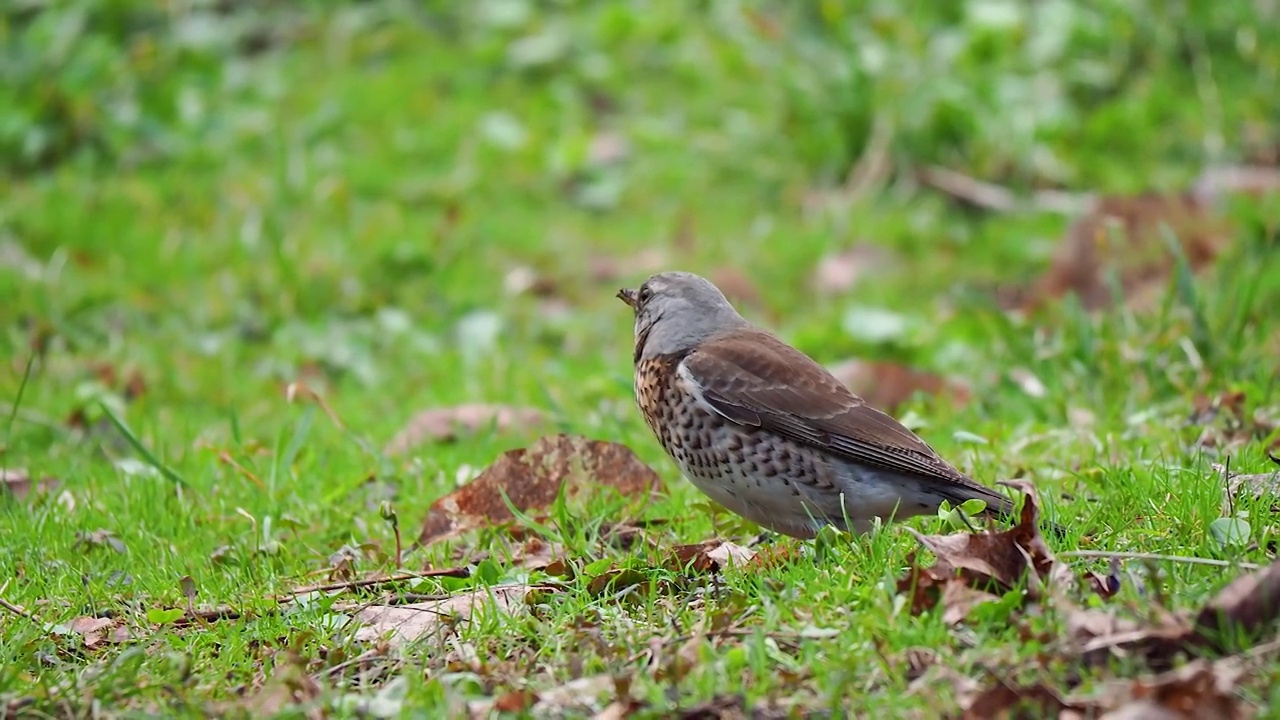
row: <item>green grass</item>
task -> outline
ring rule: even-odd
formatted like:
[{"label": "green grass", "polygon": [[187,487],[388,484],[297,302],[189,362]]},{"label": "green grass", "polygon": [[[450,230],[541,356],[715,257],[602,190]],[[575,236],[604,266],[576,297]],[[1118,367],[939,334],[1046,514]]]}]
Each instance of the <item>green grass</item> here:
[{"label": "green grass", "polygon": [[[1210,164],[1245,161],[1275,146],[1280,46],[1265,37],[1269,10],[1246,2],[1166,11],[1162,3],[979,3],[905,11],[896,3],[410,3],[308,4],[285,12],[238,2],[227,13],[88,0],[0,11],[9,67],[0,99],[0,401],[0,465],[61,480],[58,490],[34,502],[0,498],[0,596],[28,613],[0,612],[0,698],[52,715],[229,712],[294,656],[317,682],[316,705],[342,716],[383,689],[423,715],[464,712],[466,702],[606,672],[632,678],[631,691],[656,717],[729,693],[798,710],[871,715],[937,714],[955,708],[949,687],[907,688],[906,651],[925,646],[964,675],[1067,676],[1038,664],[1027,628],[1059,634],[1061,617],[981,614],[957,631],[936,612],[911,617],[892,589],[917,543],[900,528],[823,547],[779,568],[678,581],[673,589],[597,595],[580,576],[530,612],[460,624],[455,641],[395,649],[377,671],[341,663],[368,650],[322,601],[278,608],[273,596],[317,581],[341,547],[360,548],[356,572],[390,571],[394,538],[378,507],[389,498],[409,539],[432,501],[506,451],[558,430],[626,444],[663,476],[667,496],[643,509],[658,547],[621,549],[600,540],[598,523],[627,521],[618,505],[558,510],[554,522],[577,567],[633,567],[654,578],[668,547],[724,535],[744,543],[751,532],[707,511],[649,434],[630,399],[631,314],[613,293],[646,277],[626,259],[656,249],[666,268],[743,271],[762,298],[745,311],[824,363],[857,357],[892,359],[970,381],[975,399],[964,406],[919,397],[900,410],[943,455],[984,482],[1029,476],[1068,536],[1053,546],[1270,562],[1278,529],[1269,499],[1235,506],[1252,530],[1248,548],[1221,548],[1208,529],[1223,514],[1221,481],[1210,465],[1229,455],[1233,472],[1268,471],[1262,438],[1218,450],[1197,447],[1196,397],[1243,391],[1248,417],[1275,418],[1280,288],[1272,202],[1229,202],[1235,229],[1219,261],[1194,278],[1171,278],[1157,309],[1084,314],[1069,298],[1029,322],[1000,314],[985,287],[1028,280],[1045,267],[1067,220],[1053,214],[975,214],[910,181],[911,169],[937,163],[1020,190],[1046,186],[1110,193],[1182,189]],[[538,407],[548,423],[420,447],[410,459],[382,457],[379,449],[418,409],[479,401]],[[411,591],[430,595],[531,578],[502,555],[503,532],[486,531],[409,554],[406,566],[457,564],[453,549],[494,553],[480,578],[418,580]],[[1129,581],[1111,605],[1149,607],[1155,585],[1178,608],[1198,608],[1234,571],[1165,562],[1158,580],[1131,562],[1146,591]],[[898,260],[836,295],[815,293],[809,276],[822,256],[864,241],[889,249]],[[670,659],[702,621],[743,630],[703,642],[679,683],[649,673],[641,659],[656,642]],[[106,611],[126,618],[140,639],[90,648],[55,626]],[[181,578],[193,579],[198,607],[233,606],[246,617],[178,627],[157,624],[147,611],[186,607]],[[881,343],[845,331],[841,320],[854,308],[883,308],[908,318],[907,331]],[[862,195],[840,194],[846,175],[879,152],[885,169]],[[506,289],[519,267],[551,280],[554,301]],[[342,429],[308,401],[287,402],[285,386],[301,378],[333,407]],[[1241,687],[1250,703],[1276,700],[1274,669]],[[592,140],[626,140],[620,163],[592,157]],[[1015,380],[1017,370],[1035,374],[1045,393],[1033,398]],[[591,271],[600,258],[617,260],[619,277],[599,280]],[[146,391],[126,399],[123,380],[136,370]],[[122,547],[76,541],[107,529]],[[888,129],[882,149],[867,148],[876,124]]]}]

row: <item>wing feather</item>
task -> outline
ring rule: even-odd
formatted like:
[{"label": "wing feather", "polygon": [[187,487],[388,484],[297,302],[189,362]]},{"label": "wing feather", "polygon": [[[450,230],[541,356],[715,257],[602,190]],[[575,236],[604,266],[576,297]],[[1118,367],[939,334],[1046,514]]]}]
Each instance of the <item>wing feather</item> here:
[{"label": "wing feather", "polygon": [[814,360],[769,334],[758,330],[737,332],[704,344],[682,361],[682,374],[695,383],[704,400],[719,414],[741,425],[762,428],[845,459],[924,480],[944,496],[960,501],[979,496],[1001,515],[1013,510],[1006,497],[972,480],[941,458],[927,443],[891,417],[867,405]]}]

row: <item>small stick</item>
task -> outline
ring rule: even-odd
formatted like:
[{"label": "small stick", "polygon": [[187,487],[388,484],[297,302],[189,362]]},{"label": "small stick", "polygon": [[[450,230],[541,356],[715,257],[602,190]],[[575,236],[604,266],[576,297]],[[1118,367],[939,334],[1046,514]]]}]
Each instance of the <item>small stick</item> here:
[{"label": "small stick", "polygon": [[1215,559],[1159,554],[1128,552],[1090,551],[1082,550],[1080,551],[1067,551],[1056,553],[1060,557],[1067,557],[1144,560],[1163,561],[1219,567],[1238,567],[1243,569],[1256,570],[1264,567],[1253,563],[1224,561]]}]

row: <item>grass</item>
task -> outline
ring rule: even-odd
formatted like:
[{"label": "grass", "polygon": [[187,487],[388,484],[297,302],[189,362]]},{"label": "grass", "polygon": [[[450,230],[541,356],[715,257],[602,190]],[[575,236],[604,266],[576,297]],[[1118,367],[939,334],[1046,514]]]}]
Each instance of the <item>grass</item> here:
[{"label": "grass", "polygon": [[[632,567],[655,579],[666,548],[723,535],[744,543],[751,533],[705,507],[646,430],[630,399],[631,315],[612,294],[645,278],[636,253],[657,250],[665,268],[741,271],[760,297],[744,311],[825,363],[855,357],[891,359],[970,381],[975,395],[967,405],[918,397],[900,410],[943,455],[984,482],[1030,476],[1067,536],[1054,548],[1159,553],[1268,564],[1278,528],[1269,501],[1243,501],[1230,511],[1251,525],[1248,546],[1221,546],[1208,528],[1224,514],[1217,463],[1229,455],[1233,472],[1266,472],[1262,440],[1216,449],[1197,446],[1196,399],[1240,390],[1247,416],[1274,417],[1280,268],[1267,204],[1246,199],[1226,205],[1236,228],[1213,267],[1168,278],[1156,309],[1086,313],[1068,297],[1029,321],[999,313],[985,288],[1029,279],[1045,267],[1067,221],[1052,213],[976,214],[909,180],[913,168],[938,163],[1021,190],[1046,186],[1105,193],[1181,189],[1210,164],[1248,160],[1274,145],[1279,51],[1256,34],[1272,20],[1262,3],[1166,9],[1162,3],[989,3],[908,11],[893,3],[534,3],[530,2],[305,4],[286,11],[248,2],[220,9],[83,1],[0,12],[10,44],[0,194],[0,399],[8,399],[0,464],[61,481],[53,494],[26,502],[0,497],[0,596],[27,614],[0,613],[0,696],[49,715],[237,712],[265,680],[297,664],[316,684],[302,706],[281,700],[275,709],[349,715],[372,697],[420,714],[462,713],[466,702],[614,672],[659,716],[734,692],[795,711],[931,716],[954,708],[951,688],[910,685],[908,650],[927,647],[961,673],[1056,677],[1027,630],[1061,634],[1061,618],[990,609],[956,630],[936,612],[912,617],[892,588],[916,542],[900,529],[808,547],[803,561],[678,583],[672,592],[591,593],[589,578],[574,579],[528,614],[492,614],[458,627],[455,641],[393,650],[381,673],[341,665],[366,651],[327,601],[278,607],[273,596],[316,581],[343,547],[354,548],[357,573],[390,570],[394,536],[379,507],[389,501],[409,539],[432,501],[503,453],[556,430],[624,443],[662,475],[667,496],[643,509],[659,548],[618,549],[600,540],[599,522],[625,520],[620,505],[557,509],[554,524],[578,567]],[[378,450],[418,409],[477,401],[536,406],[551,415],[547,426],[481,432],[392,459]],[[502,553],[503,532],[489,530],[409,554],[407,566],[456,564],[453,547],[494,553],[473,579],[421,579],[412,591],[429,595],[530,578]],[[1231,576],[1220,568],[1160,562],[1160,576],[1127,583],[1111,604],[1149,606],[1153,586],[1177,608],[1196,608]],[[816,293],[809,276],[824,255],[866,242],[897,255],[846,292]],[[90,648],[59,626],[102,612],[124,617],[142,639]],[[196,606],[232,605],[246,616],[183,627],[154,611],[187,607],[182,578],[194,581]],[[885,340],[846,330],[843,319],[863,309],[890,310],[906,322]],[[677,682],[645,672],[637,660],[656,643],[695,662]],[[1275,701],[1275,670],[1240,688],[1259,707]],[[738,632],[686,645],[700,622],[730,623]],[[342,427],[304,396],[285,397],[297,379],[325,398]],[[842,184],[878,158],[884,168],[860,194]],[[545,281],[547,297],[510,290],[524,268]],[[1035,396],[1016,380],[1024,371],[1044,385]],[[125,391],[135,371],[145,390]]]}]

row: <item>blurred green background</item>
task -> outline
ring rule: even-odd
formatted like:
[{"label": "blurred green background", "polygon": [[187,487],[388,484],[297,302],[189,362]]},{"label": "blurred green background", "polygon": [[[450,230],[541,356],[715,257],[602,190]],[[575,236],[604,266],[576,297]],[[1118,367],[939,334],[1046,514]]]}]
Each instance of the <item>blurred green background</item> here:
[{"label": "blurred green background", "polygon": [[[1232,223],[1219,257],[1193,281],[1189,272],[1162,277],[1156,310],[1086,313],[1069,298],[1027,321],[999,312],[996,289],[1029,283],[1049,266],[1072,217],[1047,207],[985,212],[929,186],[920,171],[941,166],[1031,199],[1038,192],[1175,195],[1221,165],[1275,166],[1280,140],[1280,7],[1274,1],[978,0],[940,3],[711,0],[681,2],[509,0],[332,2],[9,0],[0,5],[0,390],[0,463],[59,479],[73,501],[0,509],[9,599],[31,607],[51,597],[82,613],[85,595],[181,605],[175,578],[195,576],[204,602],[231,602],[294,585],[345,544],[389,540],[365,489],[371,475],[389,483],[407,529],[437,496],[505,450],[557,429],[625,442],[663,474],[677,503],[651,511],[679,518],[673,533],[690,542],[714,532],[708,518],[681,511],[696,497],[658,450],[631,404],[631,313],[612,295],[658,269],[708,273],[754,318],[827,364],[857,358],[899,362],[971,384],[969,404],[914,398],[900,412],[946,455],[985,481],[1030,473],[1101,543],[1150,551],[1199,549],[1221,501],[1214,482],[1181,486],[1181,467],[1207,477],[1198,429],[1183,422],[1201,397],[1241,389],[1249,412],[1270,413],[1279,347],[1271,311],[1280,297],[1274,240],[1275,200],[1226,193],[1217,206]],[[425,447],[405,461],[377,451],[418,409],[481,401],[539,407],[549,423]],[[99,401],[114,407],[157,458],[192,483],[198,500],[183,499],[136,462],[136,450],[105,420]],[[25,688],[50,638],[11,623],[0,676]],[[255,548],[266,516],[291,537],[271,563],[226,564],[221,548]],[[200,687],[215,697],[253,676],[248,668],[214,663],[195,672]],[[286,402],[285,386],[300,379],[328,401],[344,428]],[[75,533],[112,529],[132,555],[85,554]],[[824,260],[852,251],[856,281],[815,281]],[[850,626],[828,649],[869,654],[868,627]],[[204,640],[174,637],[171,644],[196,658],[211,657]],[[1250,450],[1231,466],[1260,472],[1266,457]],[[1181,576],[1197,594],[1213,585],[1205,574]],[[110,583],[115,571],[137,580],[127,592]],[[878,592],[870,569],[857,597]]]}]

